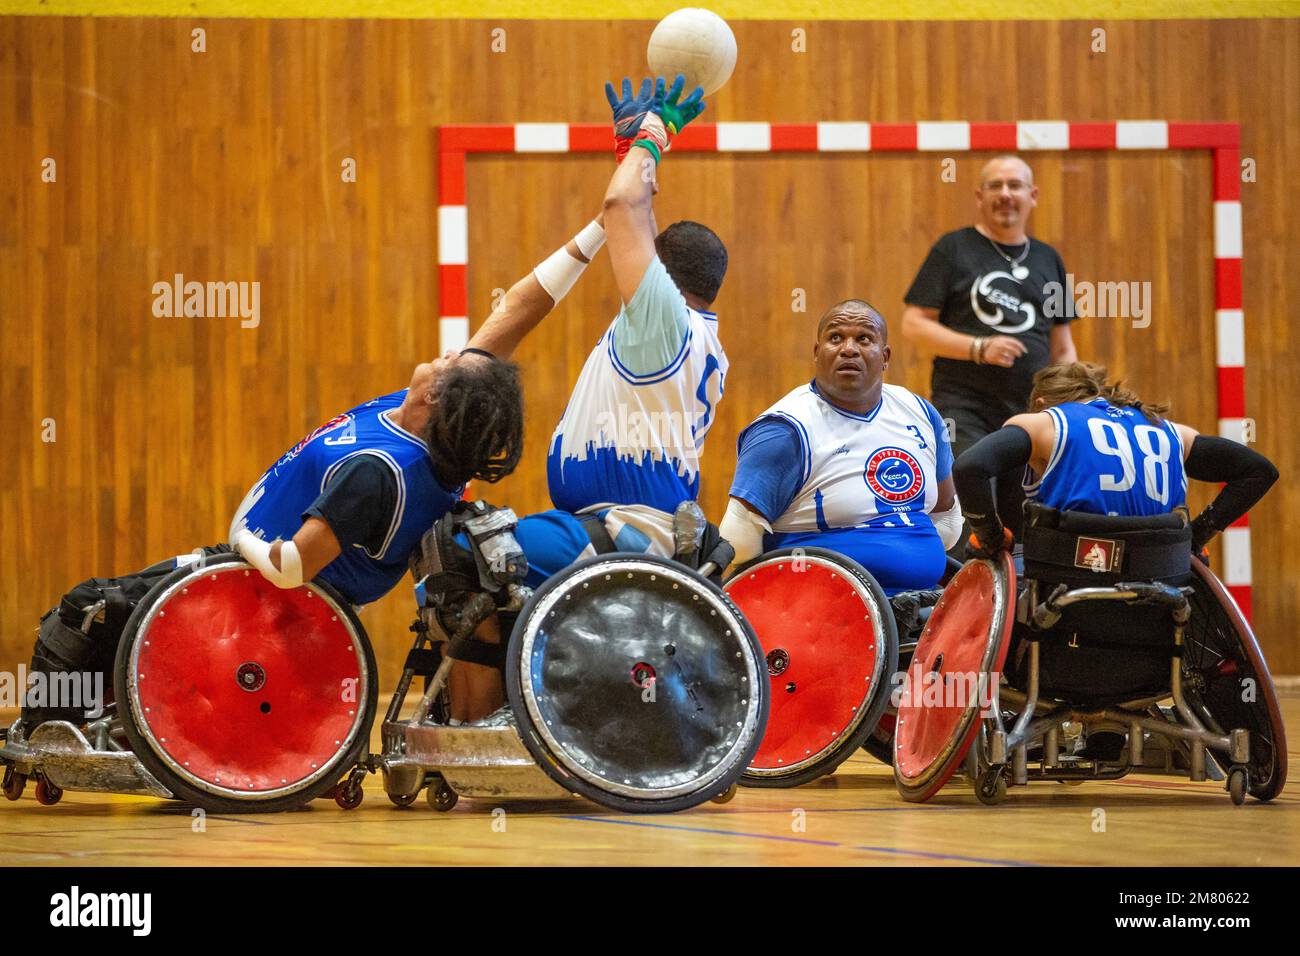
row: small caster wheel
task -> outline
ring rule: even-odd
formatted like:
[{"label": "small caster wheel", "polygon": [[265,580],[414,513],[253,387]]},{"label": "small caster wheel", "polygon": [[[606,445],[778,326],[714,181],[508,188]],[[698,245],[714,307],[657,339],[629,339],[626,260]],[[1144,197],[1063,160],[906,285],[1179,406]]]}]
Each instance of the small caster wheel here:
[{"label": "small caster wheel", "polygon": [[364,798],[364,791],[359,781],[349,780],[335,787],[334,799],[337,805],[344,810],[353,810],[360,806]]},{"label": "small caster wheel", "polygon": [[1227,782],[1227,789],[1233,804],[1239,806],[1244,803],[1247,791],[1248,779],[1247,769],[1240,766],[1234,766],[1229,772]]},{"label": "small caster wheel", "polygon": [[13,765],[6,765],[3,778],[3,794],[9,801],[16,801],[22,796],[27,780],[27,776],[16,771]]},{"label": "small caster wheel", "polygon": [[733,784],[721,793],[711,798],[711,802],[718,804],[725,804],[729,802],[736,796],[738,788],[737,784]]},{"label": "small caster wheel", "polygon": [[388,797],[393,804],[400,808],[410,807],[414,803],[418,796],[418,790],[417,792],[408,794],[395,794],[389,793]]},{"label": "small caster wheel", "polygon": [[975,786],[976,796],[981,803],[990,806],[998,805],[1006,799],[1007,791],[1007,784],[1005,775],[1001,767],[993,767],[983,772]]},{"label": "small caster wheel", "polygon": [[444,781],[440,781],[430,786],[427,791],[427,799],[430,806],[437,811],[444,812],[450,811],[458,803],[459,795]]},{"label": "small caster wheel", "polygon": [[38,803],[44,806],[52,806],[58,803],[63,795],[63,790],[42,776],[38,778],[35,791],[35,795]]}]

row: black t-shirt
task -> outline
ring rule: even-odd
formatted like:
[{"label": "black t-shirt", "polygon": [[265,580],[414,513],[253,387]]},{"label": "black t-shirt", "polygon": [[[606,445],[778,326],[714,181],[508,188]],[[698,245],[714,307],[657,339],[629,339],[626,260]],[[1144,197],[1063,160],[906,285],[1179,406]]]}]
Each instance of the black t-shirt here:
[{"label": "black t-shirt", "polygon": [[358,454],[346,461],[330,479],[328,485],[302,517],[319,517],[328,524],[344,550],[358,544],[372,554],[379,554],[388,535],[395,515],[398,495],[398,485],[391,467],[376,455]]},{"label": "black t-shirt", "polygon": [[[1010,368],[942,357],[934,358],[931,383],[931,400],[944,415],[946,406],[964,408],[984,414],[999,427],[1003,419],[1026,410],[1034,373],[1050,363],[1050,328],[1071,320],[1068,314],[1050,318],[1044,305],[1053,297],[1048,283],[1059,283],[1058,304],[1066,283],[1065,267],[1057,251],[1049,245],[1031,237],[1028,253],[1021,259],[1026,247],[997,245],[972,226],[945,234],[933,246],[904,299],[909,304],[939,310],[939,322],[955,331],[978,336],[1006,335],[1018,338],[1028,349]],[[1013,275],[1013,266],[998,250],[1028,269],[1028,275],[1018,281]]]}]

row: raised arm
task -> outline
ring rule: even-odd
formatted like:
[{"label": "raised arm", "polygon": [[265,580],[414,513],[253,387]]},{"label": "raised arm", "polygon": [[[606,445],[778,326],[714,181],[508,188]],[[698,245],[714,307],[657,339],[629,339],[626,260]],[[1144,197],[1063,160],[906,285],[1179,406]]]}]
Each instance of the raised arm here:
[{"label": "raised arm", "polygon": [[654,242],[656,233],[652,204],[655,164],[654,156],[647,148],[638,145],[630,148],[611,179],[604,198],[603,211],[611,262],[621,299],[625,304],[631,301],[656,253]]},{"label": "raised arm", "polygon": [[604,242],[603,213],[527,275],[516,282],[503,296],[487,319],[469,340],[467,347],[485,351],[500,359],[509,359],[526,335],[533,330],[568,292]]},{"label": "raised arm", "polygon": [[673,137],[703,110],[703,91],[698,88],[684,100],[680,99],[685,80],[678,75],[670,91],[666,89],[664,79],[644,80],[635,94],[629,80],[624,79],[620,97],[611,83],[606,85],[606,94],[613,113],[617,168],[606,191],[604,209],[611,259],[620,296],[625,304],[630,303],[656,254],[654,242],[657,231],[651,199],[657,190],[656,167],[670,147]]}]

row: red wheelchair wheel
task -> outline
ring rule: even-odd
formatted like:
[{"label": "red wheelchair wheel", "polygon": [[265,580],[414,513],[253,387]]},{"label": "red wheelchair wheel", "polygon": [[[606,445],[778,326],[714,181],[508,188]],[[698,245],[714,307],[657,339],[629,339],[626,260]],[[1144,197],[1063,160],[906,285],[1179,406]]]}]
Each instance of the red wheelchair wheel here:
[{"label": "red wheelchair wheel", "polygon": [[897,716],[894,762],[896,788],[906,801],[923,802],[939,791],[963,762],[979,728],[984,700],[994,691],[1007,654],[1014,617],[1016,575],[1010,554],[1002,553],[995,561],[972,560],[950,581],[923,632],[912,659]]},{"label": "red wheelchair wheel", "polygon": [[114,685],[126,736],[144,765],[179,798],[216,811],[273,811],[299,805],[328,792],[366,750],[378,692],[372,648],[349,605],[327,585],[317,581],[291,590],[278,589],[235,555],[224,555],[174,571],[141,601],[127,625],[118,652]]},{"label": "red wheelchair wheel", "polygon": [[794,787],[830,773],[859,748],[876,727],[889,702],[890,680],[897,666],[897,629],[887,598],[877,582],[859,563],[841,555],[818,547],[775,551],[738,570],[723,587],[749,621],[765,651],[770,691],[769,716],[762,742],[740,782],[749,787]]}]

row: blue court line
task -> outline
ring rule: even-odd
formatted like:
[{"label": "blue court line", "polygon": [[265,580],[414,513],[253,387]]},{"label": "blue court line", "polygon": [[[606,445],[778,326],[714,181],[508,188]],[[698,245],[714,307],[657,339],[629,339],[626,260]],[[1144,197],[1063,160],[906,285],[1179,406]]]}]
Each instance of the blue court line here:
[{"label": "blue court line", "polygon": [[680,825],[579,815],[572,815],[565,818],[580,821],[690,832],[695,833],[778,841],[832,847],[840,847],[871,852],[922,857],[926,858],[1007,866],[1040,866],[1029,862],[937,853],[891,847],[855,846],[836,841],[817,840],[809,838],[726,830],[715,828],[699,828]]},{"label": "blue court line", "polygon": [[845,846],[840,842],[771,834],[750,833],[711,828],[700,828],[677,825],[579,815],[572,815],[565,818],[580,821],[682,831],[700,834],[713,834],[727,836],[735,836],[834,847]]},{"label": "blue court line", "polygon": [[968,856],[955,854],[935,853],[891,847],[869,846],[854,846],[853,849],[890,854],[916,856],[932,859],[979,863],[991,865],[1022,867],[1037,867],[1045,865],[1024,861],[997,859]]}]

